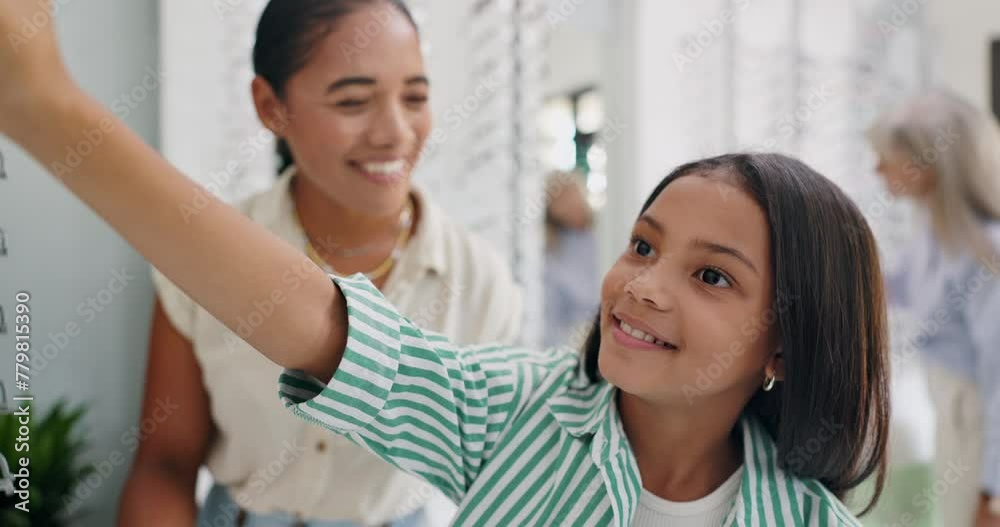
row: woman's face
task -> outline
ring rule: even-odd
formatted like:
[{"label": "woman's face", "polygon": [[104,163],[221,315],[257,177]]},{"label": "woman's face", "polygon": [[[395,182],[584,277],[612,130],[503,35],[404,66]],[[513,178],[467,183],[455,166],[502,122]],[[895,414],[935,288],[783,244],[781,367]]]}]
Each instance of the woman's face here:
[{"label": "woman's face", "polygon": [[896,196],[903,197],[920,197],[929,191],[931,184],[930,169],[922,168],[911,162],[906,154],[898,150],[893,150],[880,155],[877,167],[877,172],[885,181],[891,193]]},{"label": "woman's face", "polygon": [[714,176],[688,175],[671,182],[635,224],[632,243],[607,274],[602,285],[601,338],[599,369],[604,378],[624,391],[648,401],[670,405],[681,403],[693,404],[702,398],[733,397],[747,398],[762,385],[765,369],[776,350],[774,327],[781,308],[771,304],[774,296],[768,222],[764,213],[751,196]]},{"label": "woman's face", "polygon": [[290,116],[277,134],[287,139],[299,170],[315,187],[342,206],[366,214],[390,214],[400,209],[409,191],[409,179],[431,127],[431,117],[428,102],[429,89],[417,31],[406,17],[387,4],[377,4],[358,10],[337,22],[336,29],[318,44],[306,66],[295,74],[287,84],[283,103]]}]

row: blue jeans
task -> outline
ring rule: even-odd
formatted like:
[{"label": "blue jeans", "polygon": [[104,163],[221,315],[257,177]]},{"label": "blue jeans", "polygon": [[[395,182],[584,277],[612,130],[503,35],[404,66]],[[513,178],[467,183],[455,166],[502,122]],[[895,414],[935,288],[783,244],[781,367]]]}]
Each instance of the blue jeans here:
[{"label": "blue jeans", "polygon": [[[263,515],[245,511],[232,499],[225,487],[217,484],[211,490],[199,514],[197,526],[202,527],[369,527],[352,521],[342,520],[316,520],[304,519],[300,520],[288,513],[279,513]],[[422,509],[392,524],[385,524],[394,527],[422,527],[424,523],[424,515]]]}]

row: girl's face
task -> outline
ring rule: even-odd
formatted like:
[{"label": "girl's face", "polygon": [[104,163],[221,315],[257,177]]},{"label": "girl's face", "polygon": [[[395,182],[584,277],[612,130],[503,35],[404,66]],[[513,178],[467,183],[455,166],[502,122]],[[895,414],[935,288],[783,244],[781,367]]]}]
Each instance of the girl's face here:
[{"label": "girl's face", "polygon": [[307,65],[289,79],[281,105],[288,116],[274,131],[287,140],[302,175],[317,189],[342,206],[366,214],[391,214],[400,209],[409,191],[409,179],[431,127],[428,93],[429,89],[418,35],[410,20],[387,4],[375,3],[337,21],[336,29],[317,45]]},{"label": "girl's face", "polygon": [[765,214],[750,195],[713,175],[686,175],[669,184],[635,224],[632,242],[605,277],[602,288],[600,371],[605,379],[631,395],[661,404],[694,403],[700,398],[731,397],[749,398],[763,383],[766,367],[776,353],[776,322],[781,305],[771,306],[774,294],[769,229]]}]

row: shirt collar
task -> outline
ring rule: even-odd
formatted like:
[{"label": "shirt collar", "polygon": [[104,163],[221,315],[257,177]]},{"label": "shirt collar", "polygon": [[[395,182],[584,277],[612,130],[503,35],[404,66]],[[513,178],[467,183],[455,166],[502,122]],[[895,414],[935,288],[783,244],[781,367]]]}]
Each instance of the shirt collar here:
[{"label": "shirt collar", "polygon": [[[423,192],[413,188],[411,192],[414,198],[420,215],[416,229],[408,244],[403,258],[409,261],[399,267],[412,269],[412,272],[432,272],[446,277],[449,271],[446,234],[448,226],[444,213],[439,207],[427,200]],[[292,165],[282,173],[274,185],[255,199],[247,212],[252,219],[276,232],[288,235],[288,241],[304,247],[306,242],[305,235],[297,221],[291,190],[291,183],[297,172],[296,167]]]},{"label": "shirt collar", "polygon": [[[563,429],[575,437],[591,436],[593,443],[591,447],[592,460],[599,466],[617,463],[636,471],[636,484],[640,485],[638,472],[614,403],[618,389],[606,382],[590,383],[579,360],[580,365],[564,388],[546,402],[551,413]],[[836,501],[816,480],[801,480],[785,472],[780,466],[776,444],[765,427],[755,416],[744,414],[740,419],[744,459],[739,495],[724,525],[750,525],[751,518],[759,517],[760,512],[772,506],[772,496],[788,495],[799,504],[806,488],[812,493]],[[618,515],[634,510],[634,498],[642,491],[640,487],[620,495],[625,502],[618,504]],[[794,509],[787,512],[800,520],[801,510]],[[609,488],[611,494],[622,494]]]}]

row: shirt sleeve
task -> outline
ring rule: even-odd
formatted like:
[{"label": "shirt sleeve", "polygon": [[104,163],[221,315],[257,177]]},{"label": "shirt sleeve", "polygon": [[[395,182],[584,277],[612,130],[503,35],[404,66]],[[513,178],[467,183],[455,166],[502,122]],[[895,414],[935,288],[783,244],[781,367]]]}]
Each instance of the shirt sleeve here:
[{"label": "shirt sleeve", "polygon": [[968,330],[974,342],[975,365],[982,402],[984,442],[982,481],[983,488],[992,496],[1000,498],[1000,256],[994,255],[993,261],[979,261],[966,281],[969,298],[965,312],[969,325]]},{"label": "shirt sleeve", "polygon": [[575,359],[569,355],[555,356],[513,347],[493,345],[458,349],[440,335],[420,330],[398,312],[367,279],[360,275],[349,278],[332,277],[345,296],[348,315],[348,337],[343,359],[330,382],[326,385],[301,371],[285,370],[279,380],[279,396],[296,415],[345,436],[398,467],[430,482],[455,502],[460,501],[492,454],[499,438],[524,409],[528,400],[546,383],[556,382],[555,370],[571,370]]},{"label": "shirt sleeve", "polygon": [[169,321],[187,340],[193,340],[194,323],[199,306],[179,288],[155,268],[151,269],[151,277],[159,301],[162,306]]}]

